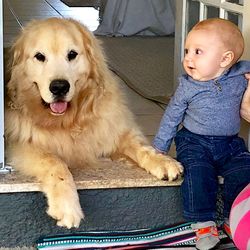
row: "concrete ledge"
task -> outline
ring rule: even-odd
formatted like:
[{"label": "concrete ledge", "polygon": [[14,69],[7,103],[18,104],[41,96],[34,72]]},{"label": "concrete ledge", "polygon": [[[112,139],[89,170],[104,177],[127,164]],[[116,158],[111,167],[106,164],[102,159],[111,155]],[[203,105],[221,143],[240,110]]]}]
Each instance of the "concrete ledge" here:
[{"label": "concrete ledge", "polygon": [[[146,172],[146,171],[136,166],[132,165],[126,165],[120,162],[114,162],[105,158],[100,165],[84,167],[80,170],[78,169],[74,169],[71,171],[74,177],[78,190],[87,189],[99,189],[122,188],[151,187],[178,186],[180,185],[182,181],[181,179],[173,182],[163,181],[159,180]],[[0,174],[0,193],[27,192],[41,191],[39,183],[30,178],[25,177],[14,171],[10,173],[4,174]]]},{"label": "concrete ledge", "polygon": [[0,204],[1,208],[0,217],[0,247],[20,247],[24,246],[29,247],[34,246],[39,237],[48,235],[52,235],[85,231],[127,230],[147,228],[155,228],[183,221],[182,214],[182,207],[180,187],[149,187],[147,188],[133,188],[95,189],[81,190],[78,192],[80,200],[81,206],[85,214],[85,218],[78,229],[72,229],[70,230],[56,226],[56,221],[51,218],[46,213],[47,204],[46,199],[41,192],[3,193],[0,196]]},{"label": "concrete ledge", "polygon": [[113,162],[109,160],[103,160],[99,166],[87,167],[80,170],[73,170],[72,172],[77,185],[80,202],[85,215],[85,219],[78,229],[73,229],[69,230],[56,226],[56,221],[46,214],[47,204],[45,196],[40,191],[39,183],[22,176],[16,172],[0,175],[0,205],[1,209],[0,216],[0,247],[20,247],[24,246],[29,247],[34,246],[39,237],[47,235],[51,235],[82,231],[121,230],[126,230],[148,228],[154,228],[183,221],[182,212],[181,196],[179,187],[181,180],[174,182],[161,181],[155,178],[144,170],[136,166],[129,165],[125,165],[119,162]]}]

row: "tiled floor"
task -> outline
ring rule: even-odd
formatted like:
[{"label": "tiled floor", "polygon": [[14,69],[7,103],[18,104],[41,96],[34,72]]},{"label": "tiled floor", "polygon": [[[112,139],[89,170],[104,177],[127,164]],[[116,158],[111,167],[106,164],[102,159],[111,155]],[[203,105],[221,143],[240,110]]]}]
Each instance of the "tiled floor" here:
[{"label": "tiled floor", "polygon": [[88,7],[82,8],[75,7],[71,8],[64,4],[58,0],[31,0],[33,1],[25,0],[3,0],[4,4],[4,46],[9,46],[13,40],[13,38],[19,29],[23,26],[29,21],[33,19],[39,19],[51,17],[71,17],[76,19],[86,24],[90,30],[95,30],[98,25],[98,11],[93,8]]}]

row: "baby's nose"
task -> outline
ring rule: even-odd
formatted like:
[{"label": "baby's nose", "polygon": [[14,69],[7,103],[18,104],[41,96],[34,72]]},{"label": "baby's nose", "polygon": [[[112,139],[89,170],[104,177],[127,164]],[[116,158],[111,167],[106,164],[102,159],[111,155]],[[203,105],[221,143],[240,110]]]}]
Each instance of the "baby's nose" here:
[{"label": "baby's nose", "polygon": [[187,54],[184,56],[184,60],[187,61],[192,61],[192,56],[189,54]]}]

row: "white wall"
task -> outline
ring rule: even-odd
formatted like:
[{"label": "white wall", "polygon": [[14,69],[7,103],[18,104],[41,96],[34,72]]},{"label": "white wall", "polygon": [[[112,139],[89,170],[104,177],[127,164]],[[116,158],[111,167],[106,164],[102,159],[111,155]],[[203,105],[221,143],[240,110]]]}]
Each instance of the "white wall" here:
[{"label": "white wall", "polygon": [[3,138],[4,132],[4,90],[3,71],[3,2],[4,1],[0,0],[0,165],[1,163],[0,168],[3,167],[4,161],[4,136]]}]

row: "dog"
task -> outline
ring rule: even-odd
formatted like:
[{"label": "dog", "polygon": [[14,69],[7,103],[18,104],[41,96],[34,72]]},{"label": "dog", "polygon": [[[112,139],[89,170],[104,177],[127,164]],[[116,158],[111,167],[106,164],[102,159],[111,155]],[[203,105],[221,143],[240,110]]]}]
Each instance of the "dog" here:
[{"label": "dog", "polygon": [[121,156],[131,160],[149,173],[160,179],[176,180],[182,173],[183,169],[180,163],[168,156],[156,152],[148,143],[135,122],[132,114],[128,107],[123,94],[107,66],[104,54],[98,40],[94,36],[85,26],[72,19],[50,18],[48,19],[31,21],[23,30],[14,43],[11,49],[10,70],[10,79],[7,84],[7,91],[5,118],[5,133],[7,148],[6,153],[7,163],[25,175],[35,177],[39,182],[48,202],[47,214],[54,218],[59,226],[70,228],[79,226],[80,222],[84,217],[79,201],[77,190],[70,169],[71,167],[82,168],[88,164],[96,164],[101,157],[115,159]]}]

